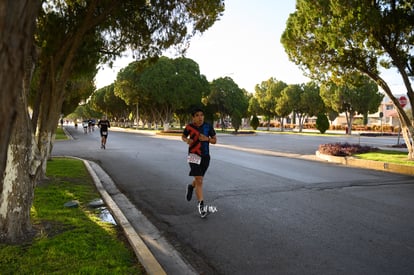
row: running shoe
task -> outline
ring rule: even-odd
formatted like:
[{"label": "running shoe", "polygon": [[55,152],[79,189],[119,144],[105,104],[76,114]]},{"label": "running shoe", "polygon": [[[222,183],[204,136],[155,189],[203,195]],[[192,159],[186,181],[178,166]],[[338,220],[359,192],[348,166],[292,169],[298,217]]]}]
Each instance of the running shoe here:
[{"label": "running shoe", "polygon": [[192,184],[188,184],[186,193],[186,197],[187,201],[191,201],[194,187],[193,188]]},{"label": "running shoe", "polygon": [[208,212],[208,207],[204,205],[204,203],[203,202],[199,202],[198,206],[198,210],[201,218],[205,218],[209,213]]}]

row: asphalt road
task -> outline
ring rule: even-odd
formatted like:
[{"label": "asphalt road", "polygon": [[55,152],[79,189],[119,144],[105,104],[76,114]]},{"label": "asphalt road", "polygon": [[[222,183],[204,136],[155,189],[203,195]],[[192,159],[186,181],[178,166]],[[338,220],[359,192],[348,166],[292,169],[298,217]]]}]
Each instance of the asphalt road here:
[{"label": "asphalt road", "polygon": [[211,146],[212,162],[205,178],[205,198],[207,203],[217,206],[218,212],[203,220],[196,214],[196,201],[189,202],[185,201],[185,187],[191,180],[186,162],[186,145],[176,137],[165,137],[110,131],[106,150],[100,150],[99,131],[88,134],[68,127],[75,140],[54,143],[53,155],[72,155],[95,161],[109,174],[119,188],[153,223],[173,245],[200,274],[414,274],[414,177],[370,170],[352,168],[306,159],[290,158],[283,155],[268,156],[258,153],[241,151],[223,145],[281,152],[288,154],[313,155],[320,143],[345,142],[341,139],[353,139],[347,142],[382,146],[395,144],[395,138],[380,138],[352,137],[324,138],[319,136],[283,135],[260,134],[256,136],[219,136],[217,146]]}]

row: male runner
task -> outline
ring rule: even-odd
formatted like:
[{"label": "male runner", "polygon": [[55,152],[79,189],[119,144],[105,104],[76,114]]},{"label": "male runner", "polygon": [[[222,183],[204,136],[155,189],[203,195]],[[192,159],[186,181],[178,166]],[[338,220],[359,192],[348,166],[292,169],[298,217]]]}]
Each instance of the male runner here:
[{"label": "male runner", "polygon": [[204,113],[202,109],[196,109],[191,113],[193,122],[185,126],[181,139],[189,145],[188,160],[190,167],[190,171],[189,175],[194,177],[193,183],[187,186],[187,190],[186,197],[189,202],[192,198],[193,190],[195,189],[196,196],[198,200],[198,208],[201,218],[205,218],[208,213],[208,206],[204,206],[203,189],[202,191],[203,178],[209,166],[210,161],[209,144],[216,144],[217,140],[216,133],[213,127],[204,121]]},{"label": "male runner", "polygon": [[98,127],[100,128],[101,142],[101,148],[104,149],[106,148],[106,144],[108,133],[108,128],[110,128],[110,124],[105,115],[104,117],[103,115],[102,120],[101,119],[98,123]]}]

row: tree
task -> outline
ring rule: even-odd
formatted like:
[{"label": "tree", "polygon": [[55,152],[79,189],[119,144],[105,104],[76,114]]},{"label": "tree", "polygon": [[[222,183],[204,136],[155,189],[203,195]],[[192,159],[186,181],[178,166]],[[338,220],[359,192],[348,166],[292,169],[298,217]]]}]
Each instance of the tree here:
[{"label": "tree", "polygon": [[[26,111],[28,106],[27,99],[32,73],[35,50],[33,46],[33,36],[36,17],[42,2],[22,0],[23,1],[0,1],[0,42],[1,46],[0,55],[1,66],[0,80],[1,88],[0,113],[2,118],[0,124],[2,130],[0,136],[0,241],[14,243],[32,235],[32,229],[29,216],[29,212],[33,199],[33,192],[29,191],[34,188],[31,183],[30,178],[33,172],[30,168],[30,152],[32,148],[32,140],[33,136],[29,119]],[[13,181],[12,170],[9,170],[12,166],[27,172],[25,178],[18,182]],[[17,133],[23,131],[27,134],[19,139]],[[19,158],[17,153],[26,157]]]},{"label": "tree", "polygon": [[258,101],[257,97],[253,96],[252,95],[249,99],[249,104],[248,111],[251,115],[256,116],[260,114],[263,114],[264,112],[261,108]]},{"label": "tree", "polygon": [[[8,1],[0,4],[1,24],[0,25],[3,45],[2,49],[11,49],[1,53],[3,64],[14,64],[2,67],[2,81],[10,99],[4,101],[10,114],[3,117],[3,121],[14,127],[14,121],[19,121],[18,127],[12,128],[11,135],[5,135],[1,145],[6,148],[5,144],[9,145],[5,174],[2,181],[1,198],[0,235],[4,241],[17,241],[23,239],[31,229],[29,217],[34,188],[41,175],[45,170],[58,119],[68,92],[66,88],[68,81],[76,79],[78,70],[95,70],[99,62],[107,62],[118,56],[128,48],[135,50],[137,56],[154,56],[173,46],[177,46],[181,52],[185,48],[193,35],[204,32],[217,20],[224,10],[224,5],[221,0],[207,1],[159,1],[111,0],[107,1],[95,0],[85,1],[59,0],[43,2],[35,1]],[[29,119],[27,98],[29,83],[35,93],[32,107],[33,111],[31,123],[26,123]],[[30,83],[32,68],[30,64],[36,64],[37,83]],[[0,166],[5,164],[6,150],[1,150]],[[32,35],[35,21],[37,23],[36,36]],[[36,18],[38,7],[42,8],[40,15]],[[26,68],[24,61],[31,61],[36,63],[27,62]],[[36,42],[33,47],[33,36]],[[34,56],[34,48],[38,56]],[[36,140],[32,140],[36,132]],[[10,129],[7,125],[3,130]]]},{"label": "tree", "polygon": [[324,111],[325,107],[323,102],[319,94],[319,88],[316,83],[310,82],[302,86],[298,84],[289,85],[283,90],[277,104],[276,108],[277,112],[285,117],[291,113],[299,120],[299,132],[302,132],[304,123],[306,118],[314,116]]},{"label": "tree", "polygon": [[130,106],[136,106],[136,113],[135,118],[138,126],[140,118],[144,121],[150,117],[151,111],[151,102],[150,95],[146,95],[142,89],[140,89],[140,79],[142,74],[145,69],[153,64],[159,58],[149,58],[143,60],[131,62],[125,68],[121,69],[117,76],[116,80],[114,84],[114,94],[125,101],[126,104]]},{"label": "tree", "polygon": [[308,116],[312,117],[313,116],[317,116],[318,114],[326,112],[326,107],[320,95],[320,89],[319,85],[315,82],[312,81],[307,83],[303,86],[304,93],[302,95],[301,100],[301,104],[306,106],[306,111]]},{"label": "tree", "polygon": [[210,94],[208,95],[206,100],[207,104],[212,106],[216,113],[218,113],[220,117],[221,123],[223,130],[225,127],[225,121],[227,117],[234,119],[235,125],[233,125],[237,133],[241,123],[241,118],[247,113],[248,107],[248,98],[245,91],[239,88],[237,84],[229,77],[224,77],[213,80],[210,85]]},{"label": "tree", "polygon": [[263,113],[262,114],[266,116],[268,120],[268,125],[267,130],[269,130],[271,118],[280,115],[276,111],[277,100],[280,96],[283,89],[287,87],[287,84],[281,81],[276,80],[276,78],[270,78],[266,81],[263,81],[259,86],[259,84],[255,86],[255,93],[254,97],[256,98]]},{"label": "tree", "polygon": [[111,84],[100,89],[94,92],[91,98],[90,103],[94,110],[98,111],[103,114],[105,114],[111,119],[116,121],[128,119],[129,115],[133,109],[129,106],[119,97],[115,95],[114,90],[114,84]]},{"label": "tree", "polygon": [[414,73],[413,39],[414,33],[413,1],[379,0],[372,1],[346,0],[331,1],[319,0],[297,0],[296,11],[289,16],[285,30],[281,37],[281,41],[290,59],[300,66],[308,76],[314,79],[325,80],[355,71],[359,71],[368,76],[378,85],[382,88],[395,105],[402,127],[402,131],[408,151],[408,157],[414,161],[414,149],[413,145],[414,127],[393,93],[388,83],[381,77],[380,68],[387,69],[396,68],[405,86],[410,104],[414,107],[414,94],[411,79]]},{"label": "tree", "polygon": [[69,117],[73,117],[73,119],[77,119],[81,118],[85,119],[87,118],[98,117],[102,116],[102,113],[100,113],[94,110],[92,107],[90,102],[88,102],[88,103],[80,105],[74,110],[74,112],[69,115]]},{"label": "tree", "polygon": [[235,132],[239,132],[238,131],[242,125],[242,119],[250,115],[248,110],[250,98],[252,97],[250,93],[246,90],[245,89],[241,89],[242,93],[240,94],[236,94],[235,96],[236,102],[232,103],[236,105],[233,109],[234,110],[231,115],[232,125],[232,126],[235,130]]},{"label": "tree", "polygon": [[[173,61],[176,67],[176,74],[175,79],[176,89],[179,89],[181,99],[180,100],[180,104],[177,105],[175,109],[175,115],[179,118],[181,126],[185,124],[186,118],[189,118],[189,115],[194,106],[200,105],[203,97],[205,97],[209,94],[210,90],[210,85],[205,75],[202,75],[200,71],[199,66],[194,60],[186,58],[178,58]],[[208,110],[204,110],[205,112],[205,118],[208,119]]]},{"label": "tree", "polygon": [[209,84],[204,75],[201,75],[198,64],[192,60],[187,58],[182,58],[172,59],[165,57],[161,57],[157,62],[143,70],[139,79],[138,90],[147,96],[151,101],[151,110],[158,113],[159,117],[164,123],[164,130],[168,130],[168,126],[173,117],[174,113],[187,113],[190,106],[201,103],[202,96],[206,94],[209,88]]},{"label": "tree", "polygon": [[333,123],[333,122],[338,116],[339,115],[338,112],[335,111],[331,109],[333,108],[326,108],[329,110],[327,111],[328,117],[331,123]]},{"label": "tree", "polygon": [[222,1],[218,0],[206,2],[200,1],[183,2],[178,0],[165,2],[161,1],[150,2],[129,0],[119,1],[114,0],[108,1],[92,0],[84,2],[65,0],[47,1],[43,6],[42,14],[38,19],[37,43],[40,49],[38,68],[41,81],[37,90],[40,104],[33,107],[33,111],[39,135],[38,144],[43,160],[48,151],[42,148],[43,144],[47,144],[54,131],[53,118],[59,117],[62,101],[65,96],[65,84],[77,70],[87,68],[95,70],[100,61],[109,61],[118,56],[128,48],[134,49],[136,57],[156,56],[166,49],[175,46],[179,52],[183,52],[192,36],[209,28],[219,17],[224,9]]},{"label": "tree", "polygon": [[368,77],[359,73],[353,73],[343,77],[340,81],[335,81],[325,82],[321,87],[321,96],[327,106],[338,113],[344,112],[347,120],[348,134],[351,134],[353,118],[356,114],[368,114],[369,112],[373,113],[377,112],[383,97],[383,95],[378,92],[378,86]]},{"label": "tree", "polygon": [[65,116],[71,113],[78,107],[80,102],[86,101],[91,94],[92,94],[95,89],[95,85],[92,80],[92,77],[85,77],[79,76],[77,79],[68,81],[65,89],[67,90],[67,96],[62,104],[62,108],[61,113]]},{"label": "tree", "polygon": [[[277,101],[276,112],[282,117],[286,117],[293,112],[293,115],[299,118],[299,130],[301,133],[303,121],[307,115],[304,113],[302,113],[301,107],[301,94],[303,93],[303,89],[301,85],[296,84],[292,84],[283,89]],[[283,118],[282,120],[281,127],[281,131],[284,131]]]}]

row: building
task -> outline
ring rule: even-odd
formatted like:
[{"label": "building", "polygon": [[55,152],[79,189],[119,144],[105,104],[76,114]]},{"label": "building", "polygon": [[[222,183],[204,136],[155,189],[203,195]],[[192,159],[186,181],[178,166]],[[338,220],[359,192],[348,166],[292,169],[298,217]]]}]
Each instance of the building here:
[{"label": "building", "polygon": [[[384,96],[384,97],[378,109],[378,112],[368,115],[368,125],[375,125],[399,126],[399,119],[395,107],[393,103],[388,96]],[[341,125],[346,126],[347,122],[346,121],[346,117],[344,113],[342,113],[333,121],[332,125],[339,126]],[[363,115],[354,115],[354,121],[359,119],[363,119]],[[411,109],[408,103],[404,110]],[[400,98],[403,94],[398,94],[400,95],[396,95],[395,94],[396,98]],[[384,114],[381,119],[381,113]]]}]

